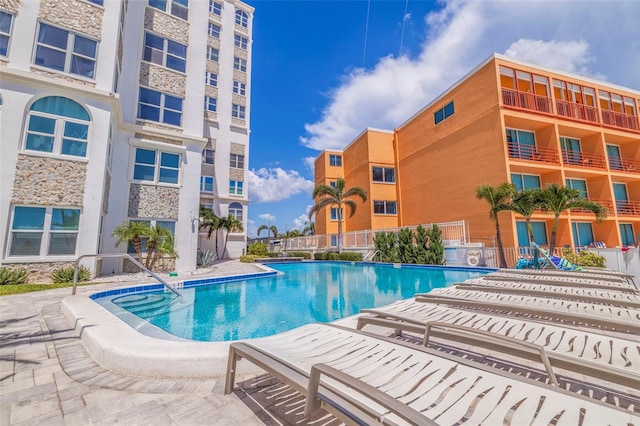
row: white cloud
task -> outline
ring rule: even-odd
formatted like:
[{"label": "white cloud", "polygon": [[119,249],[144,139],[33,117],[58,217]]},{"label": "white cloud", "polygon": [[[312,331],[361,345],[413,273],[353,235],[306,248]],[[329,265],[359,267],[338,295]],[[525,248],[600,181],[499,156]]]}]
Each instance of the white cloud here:
[{"label": "white cloud", "polygon": [[260,168],[262,169],[248,171],[248,180],[250,191],[250,198],[256,202],[273,202],[285,200],[295,195],[305,192],[310,194],[314,186],[313,182],[304,178],[297,171],[293,170],[287,171],[281,168]]},{"label": "white cloud", "polygon": [[309,217],[305,214],[301,214],[301,215],[294,219],[293,222],[293,228],[302,231],[303,228],[306,227],[309,222]]},{"label": "white cloud", "polygon": [[617,84],[635,87],[640,86],[640,54],[640,39],[630,17],[638,14],[637,2],[580,2],[578,14],[576,2],[512,2],[451,0],[445,3],[443,8],[426,16],[427,30],[421,53],[415,58],[387,56],[380,59],[373,69],[357,68],[344,76],[339,86],[329,91],[329,102],[318,121],[304,125],[306,134],[300,138],[303,145],[313,149],[342,149],[367,127],[394,129],[494,52],[504,52],[508,55],[550,67],[603,79],[607,78]]},{"label": "white cloud", "polygon": [[251,238],[255,238],[257,234],[257,228],[256,223],[254,220],[248,219],[247,222],[247,235]]},{"label": "white cloud", "polygon": [[313,176],[315,168],[315,163],[316,157],[306,157],[302,159],[304,164],[312,174]]},{"label": "white cloud", "polygon": [[276,220],[276,216],[273,215],[268,213],[264,213],[266,214],[262,214],[258,215],[259,218],[264,220],[270,223],[273,222],[274,224]]}]

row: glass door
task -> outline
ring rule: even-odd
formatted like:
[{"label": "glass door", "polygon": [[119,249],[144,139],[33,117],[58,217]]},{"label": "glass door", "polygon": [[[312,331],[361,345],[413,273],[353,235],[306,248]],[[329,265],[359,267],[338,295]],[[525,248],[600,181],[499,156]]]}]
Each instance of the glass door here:
[{"label": "glass door", "polygon": [[607,144],[606,146],[609,165],[610,169],[615,170],[623,170],[623,167],[621,159],[620,150],[620,146]]},{"label": "glass door", "polygon": [[590,244],[594,242],[593,230],[591,223],[577,222],[572,223],[572,228],[575,246],[578,247],[588,246]]},{"label": "glass door", "polygon": [[572,138],[564,137],[560,137],[561,147],[563,154],[563,159],[566,164],[582,164],[582,158],[580,140]]},{"label": "glass door", "polygon": [[613,183],[613,188],[615,201],[616,205],[616,209],[619,214],[628,208],[628,195],[627,191],[626,184],[622,183]]}]

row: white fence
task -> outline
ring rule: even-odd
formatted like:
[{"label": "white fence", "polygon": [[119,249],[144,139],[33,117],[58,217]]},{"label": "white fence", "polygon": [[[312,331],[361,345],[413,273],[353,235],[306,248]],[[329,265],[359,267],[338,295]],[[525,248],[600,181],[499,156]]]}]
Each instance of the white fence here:
[{"label": "white fence", "polygon": [[[290,238],[282,240],[283,250],[289,251],[304,250],[309,250],[313,251],[318,250],[329,250],[337,247],[337,234],[324,234]],[[399,228],[392,228],[372,230],[367,230],[346,232],[342,234],[342,245],[343,249],[374,249],[374,244],[373,239],[378,232],[391,232],[396,233],[400,230],[406,228],[415,230],[418,225]],[[463,245],[467,243],[467,234],[465,221],[455,221],[457,222],[435,223],[442,232],[442,238],[445,245]],[[423,224],[424,228],[431,229],[433,224]]]}]

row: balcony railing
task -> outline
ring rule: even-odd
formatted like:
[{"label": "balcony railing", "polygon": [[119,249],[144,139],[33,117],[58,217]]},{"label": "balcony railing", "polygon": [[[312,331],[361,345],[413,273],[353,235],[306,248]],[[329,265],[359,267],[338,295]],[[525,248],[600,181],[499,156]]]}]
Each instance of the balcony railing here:
[{"label": "balcony railing", "polygon": [[602,110],[603,124],[630,130],[639,131],[638,117],[631,115],[619,112],[608,110]]},{"label": "balcony railing", "polygon": [[609,157],[609,168],[612,170],[622,171],[629,172],[640,173],[640,161],[638,160],[628,159],[620,157]]},{"label": "balcony railing", "polygon": [[595,168],[602,169],[606,169],[606,164],[605,157],[602,155],[586,153],[579,151],[568,150],[562,149],[562,155],[563,163],[566,165]]},{"label": "balcony railing", "polygon": [[618,215],[629,216],[640,216],[640,201],[616,200],[615,202],[616,206],[616,210]]},{"label": "balcony railing", "polygon": [[552,114],[552,103],[551,98],[531,93],[508,89],[503,88],[502,91],[503,105],[510,107],[536,111],[541,113]]},{"label": "balcony railing", "polygon": [[581,104],[560,100],[556,100],[556,104],[557,114],[566,117],[573,119],[590,122],[597,123],[599,122],[597,108]]},{"label": "balcony railing", "polygon": [[[593,201],[598,203],[607,209],[607,214],[610,215],[614,213],[613,202],[610,200],[603,199],[587,198],[588,200]],[[592,214],[594,213],[589,210],[585,209],[571,209],[571,212],[577,214],[585,213],[586,214]]]},{"label": "balcony railing", "polygon": [[539,147],[532,145],[525,145],[514,142],[508,142],[509,158],[515,158],[524,160],[555,164],[559,164],[559,160],[557,150],[553,148]]}]

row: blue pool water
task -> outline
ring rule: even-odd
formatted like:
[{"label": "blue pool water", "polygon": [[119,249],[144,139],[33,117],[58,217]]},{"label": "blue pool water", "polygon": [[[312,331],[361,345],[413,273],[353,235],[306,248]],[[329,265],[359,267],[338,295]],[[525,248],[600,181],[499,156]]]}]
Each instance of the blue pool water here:
[{"label": "blue pool water", "polygon": [[190,287],[182,290],[183,300],[168,304],[174,296],[171,292],[160,291],[110,296],[112,302],[171,334],[182,338],[201,341],[227,341],[265,336],[286,331],[308,323],[331,321],[358,313],[362,309],[383,306],[398,300],[412,297],[416,293],[421,293],[483,275],[485,271],[430,267],[394,267],[390,265],[357,264],[324,262],[310,262],[269,265],[283,273],[267,277]]}]

